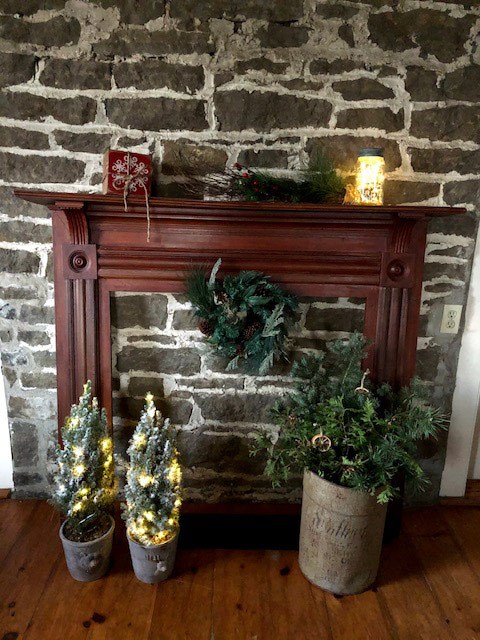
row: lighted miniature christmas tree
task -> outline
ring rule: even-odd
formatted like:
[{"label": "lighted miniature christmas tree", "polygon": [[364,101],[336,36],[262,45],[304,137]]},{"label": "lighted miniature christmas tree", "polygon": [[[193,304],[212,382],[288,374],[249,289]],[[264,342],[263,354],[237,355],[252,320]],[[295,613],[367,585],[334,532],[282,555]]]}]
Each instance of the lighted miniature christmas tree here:
[{"label": "lighted miniature christmas tree", "polygon": [[164,419],[156,408],[152,394],[148,393],[143,411],[127,450],[130,459],[125,490],[126,503],[123,507],[123,516],[127,526],[127,530],[131,538],[142,545],[149,546],[161,544],[174,537],[178,529],[181,500],[181,470],[178,460],[178,452],[175,445],[175,433],[168,419]]},{"label": "lighted miniature christmas tree", "polygon": [[96,398],[92,398],[90,380],[84,386],[78,405],[73,405],[70,414],[66,419],[62,432],[63,447],[57,447],[57,456],[58,468],[54,476],[54,487],[51,501],[69,520],[69,530],[77,533],[80,538],[99,527],[98,521],[111,511],[116,494],[116,482],[114,474],[113,444],[108,432],[107,417],[104,409],[100,409]]}]

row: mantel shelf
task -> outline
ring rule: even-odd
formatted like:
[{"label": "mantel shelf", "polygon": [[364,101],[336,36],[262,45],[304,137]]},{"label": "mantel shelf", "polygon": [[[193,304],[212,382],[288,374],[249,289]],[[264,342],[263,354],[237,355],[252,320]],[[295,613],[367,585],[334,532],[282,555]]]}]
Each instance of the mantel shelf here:
[{"label": "mantel shelf", "polygon": [[[299,217],[326,219],[334,218],[336,221],[358,219],[382,219],[394,217],[403,218],[441,217],[465,213],[463,208],[420,206],[388,205],[384,206],[315,204],[309,203],[294,203],[229,201],[171,198],[150,197],[149,206],[152,217],[172,214],[180,216],[187,214],[201,217],[207,214],[211,216],[241,212],[258,216],[275,213],[279,216],[292,215]],[[100,211],[106,215],[110,213],[129,217],[144,216],[146,207],[144,196],[128,196],[127,208],[125,212],[123,196],[114,194],[84,193],[66,193],[24,190],[14,190],[17,197],[55,209],[63,210],[83,204],[86,210]]]}]

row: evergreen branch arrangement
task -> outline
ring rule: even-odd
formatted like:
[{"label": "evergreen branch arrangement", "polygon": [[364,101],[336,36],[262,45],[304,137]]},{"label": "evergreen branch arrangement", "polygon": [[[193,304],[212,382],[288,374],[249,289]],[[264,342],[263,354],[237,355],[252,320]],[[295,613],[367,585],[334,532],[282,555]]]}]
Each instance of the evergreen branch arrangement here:
[{"label": "evergreen branch arrangement", "polygon": [[292,178],[277,176],[261,171],[248,169],[238,164],[234,165],[234,169],[238,173],[233,178],[232,191],[247,201],[276,201],[298,203],[324,203],[341,204],[344,198],[346,186],[345,179],[338,173],[329,159],[321,153],[313,156],[307,168],[300,171],[300,179],[296,180]]},{"label": "evergreen branch arrangement", "polygon": [[68,520],[66,534],[69,539],[81,542],[93,539],[109,528],[110,524],[107,514],[112,510],[116,494],[116,482],[114,474],[113,444],[109,435],[105,410],[99,408],[97,399],[91,397],[91,383],[89,380],[84,386],[78,405],[73,405],[70,414],[66,419],[62,432],[63,448],[57,445],[56,454],[58,467],[54,475],[54,485],[51,501]]},{"label": "evergreen branch arrangement", "polygon": [[264,376],[272,367],[276,359],[282,358],[287,359],[288,327],[292,321],[298,304],[294,296],[286,292],[263,273],[252,271],[242,271],[236,276],[226,276],[222,281],[216,277],[221,264],[221,258],[215,264],[209,276],[204,269],[195,269],[188,275],[186,284],[187,296],[194,308],[195,315],[199,320],[199,327],[219,353],[228,359],[227,371],[235,369],[243,362],[250,370]]},{"label": "evergreen branch arrangement", "polygon": [[161,414],[156,408],[152,393],[147,393],[145,400],[145,406],[129,444],[128,453],[130,461],[127,473],[127,483],[125,489],[126,504],[122,505],[123,511],[122,516],[126,523],[127,530],[131,538],[145,546],[152,546],[166,542],[174,536],[179,526],[179,514],[181,503],[181,484],[182,474],[178,459],[178,452],[175,445],[175,433],[168,420],[163,418]]},{"label": "evergreen branch arrangement", "polygon": [[206,192],[211,196],[226,198],[233,200],[285,202],[298,203],[321,203],[341,204],[344,199],[346,188],[346,180],[335,168],[333,164],[324,153],[320,152],[310,158],[309,165],[300,170],[298,177],[294,178],[271,174],[265,171],[245,167],[237,163],[220,174],[213,166],[210,172],[208,168],[204,171],[206,175],[201,178],[195,175],[193,167],[190,173],[188,168],[177,171],[184,180],[180,185],[192,195],[202,198]]},{"label": "evergreen branch arrangement", "polygon": [[278,440],[274,441],[268,433],[261,433],[251,454],[267,449],[268,459],[265,470],[275,487],[284,482],[294,473],[302,472],[306,468],[333,483],[363,491],[376,496],[379,503],[386,503],[399,493],[394,483],[394,476],[401,470],[414,490],[423,490],[427,483],[423,470],[415,459],[417,442],[439,435],[438,431],[446,426],[444,417],[438,410],[426,405],[426,389],[415,379],[409,387],[396,392],[387,384],[375,386],[368,381],[368,373],[361,370],[361,361],[365,357],[366,341],[362,334],[355,333],[347,342],[339,340],[328,346],[329,352],[306,357],[294,366],[292,375],[297,378],[295,389],[286,402],[279,402],[273,409],[274,420],[279,428]]}]

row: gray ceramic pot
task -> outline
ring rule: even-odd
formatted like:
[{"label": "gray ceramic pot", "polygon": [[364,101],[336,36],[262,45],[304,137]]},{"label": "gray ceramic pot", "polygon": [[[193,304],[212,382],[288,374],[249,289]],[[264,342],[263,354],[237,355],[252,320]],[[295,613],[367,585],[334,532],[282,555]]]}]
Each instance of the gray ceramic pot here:
[{"label": "gray ceramic pot", "polygon": [[127,535],[131,556],[133,568],[136,576],[140,581],[147,583],[158,583],[168,578],[171,574],[173,570],[175,561],[178,539],[178,530],[175,537],[160,545],[146,546],[140,544],[132,539]]},{"label": "gray ceramic pot", "polygon": [[67,539],[64,535],[64,529],[66,522],[63,523],[59,532],[64,550],[67,566],[72,577],[78,581],[87,582],[93,581],[99,579],[107,572],[109,565],[112,546],[115,523],[112,517],[108,516],[111,522],[110,529],[101,537],[89,542],[77,542]]},{"label": "gray ceramic pot", "polygon": [[386,513],[386,505],[380,505],[374,497],[365,492],[343,487],[324,480],[307,469],[304,474],[299,556],[300,569],[310,582],[337,595],[348,595],[362,592],[374,582],[378,570]]}]

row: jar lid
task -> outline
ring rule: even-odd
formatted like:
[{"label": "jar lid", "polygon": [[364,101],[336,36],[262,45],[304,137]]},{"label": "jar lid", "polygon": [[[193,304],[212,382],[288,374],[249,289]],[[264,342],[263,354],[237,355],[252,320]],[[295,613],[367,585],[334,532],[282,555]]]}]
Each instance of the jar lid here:
[{"label": "jar lid", "polygon": [[364,148],[359,150],[358,156],[360,157],[371,156],[383,157],[384,155],[384,149],[382,148]]}]

